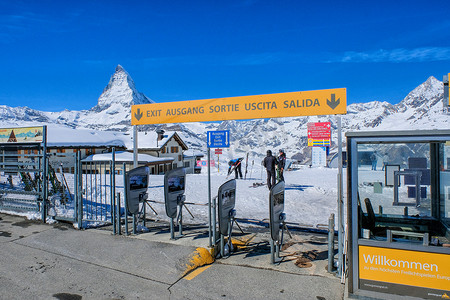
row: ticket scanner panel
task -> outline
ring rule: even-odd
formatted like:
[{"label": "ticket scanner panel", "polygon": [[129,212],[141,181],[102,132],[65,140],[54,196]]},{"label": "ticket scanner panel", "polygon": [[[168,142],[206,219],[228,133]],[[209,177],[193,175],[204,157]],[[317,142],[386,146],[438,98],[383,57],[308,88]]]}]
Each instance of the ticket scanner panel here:
[{"label": "ticket scanner panel", "polygon": [[[175,239],[182,236],[182,209],[184,205],[185,199],[185,184],[186,174],[184,168],[178,168],[166,172],[164,179],[164,184],[165,206],[167,216],[171,219],[170,222],[170,227],[171,239]],[[179,229],[179,234],[176,238],[173,224],[176,219]]]},{"label": "ticket scanner panel", "polygon": [[166,213],[169,218],[177,218],[177,209],[181,201],[184,201],[185,184],[185,180],[186,174],[184,168],[179,168],[166,172],[164,179],[164,183],[165,205]]},{"label": "ticket scanner panel", "polygon": [[126,174],[126,189],[127,209],[131,214],[135,214],[139,213],[139,203],[145,201],[148,196],[147,192],[149,180],[149,168],[145,166],[130,170]]},{"label": "ticket scanner panel", "polygon": [[284,181],[281,181],[272,188],[270,192],[270,208],[269,206],[270,212],[270,226],[271,236],[272,240],[277,241],[280,239],[280,229],[282,226],[285,219],[284,210],[284,203],[285,185]]},{"label": "ticket scanner panel", "polygon": [[[287,228],[285,224],[284,202],[285,186],[284,180],[278,183],[270,189],[269,204],[270,231],[271,237],[270,243],[271,253],[271,261],[273,264],[281,262],[280,251],[283,241],[284,228]],[[279,234],[281,229],[281,235]]]},{"label": "ticket scanner panel", "polygon": [[224,236],[229,234],[230,226],[231,223],[230,220],[232,216],[232,212],[235,206],[236,190],[236,183],[235,178],[226,182],[218,188],[218,204],[219,232]]}]

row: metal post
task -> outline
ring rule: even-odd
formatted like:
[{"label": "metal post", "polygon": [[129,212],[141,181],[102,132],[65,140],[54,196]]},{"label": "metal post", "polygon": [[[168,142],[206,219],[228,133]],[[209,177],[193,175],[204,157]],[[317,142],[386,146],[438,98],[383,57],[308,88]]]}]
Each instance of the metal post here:
[{"label": "metal post", "polygon": [[[112,150],[112,164],[111,177],[112,197],[114,198],[116,197],[115,178],[115,147],[113,147]],[[116,216],[116,223],[118,230],[117,229],[117,234],[121,235],[120,218],[120,195],[119,197],[116,204],[117,206],[115,210]]]},{"label": "metal post", "polygon": [[223,234],[220,234],[220,254],[223,259],[225,254],[224,247],[225,247],[224,238]]},{"label": "metal post", "polygon": [[137,125],[134,125],[133,128],[133,166],[135,169],[138,165],[138,134]]},{"label": "metal post", "polygon": [[82,183],[81,181],[82,179],[80,175],[81,173],[81,166],[80,151],[77,151],[75,161],[75,185],[74,189],[75,197],[75,204],[76,218],[78,226],[78,230],[82,228],[82,200],[81,187]]},{"label": "metal post", "polygon": [[143,226],[146,227],[146,207],[147,203],[144,199],[143,206]]},{"label": "metal post", "polygon": [[335,215],[331,214],[329,218],[328,229],[328,273],[332,273],[334,265],[334,236],[335,230],[334,232],[335,220]]},{"label": "metal post", "polygon": [[115,236],[116,232],[116,202],[115,195],[113,191],[112,176],[112,170],[113,170],[112,166],[112,162],[111,160],[109,166],[110,174],[109,172],[110,184],[110,202],[111,216],[111,220],[113,227],[113,233]]},{"label": "metal post", "polygon": [[344,245],[344,216],[343,193],[343,172],[342,149],[342,136],[341,119],[341,115],[337,116],[338,134],[338,163],[339,167],[338,174],[338,275],[342,276],[344,269],[343,247]]},{"label": "metal post", "polygon": [[117,218],[116,222],[117,228],[117,234],[120,235],[121,235],[121,223],[120,210],[120,206],[121,200],[120,193],[118,193],[116,194],[117,198],[117,205],[116,212]]},{"label": "metal post", "polygon": [[[123,173],[124,191],[124,198],[125,216],[125,234],[128,235],[129,235],[128,228],[128,201],[127,192],[127,187],[126,170],[126,165],[127,164],[123,163]],[[133,234],[135,234],[134,225],[133,227]],[[134,221],[134,214],[133,217],[133,226],[135,222]]]},{"label": "metal post", "polygon": [[212,230],[213,234],[212,234],[214,246],[217,244],[217,233],[216,226],[217,222],[216,218],[217,214],[217,205],[218,197],[214,197],[212,201],[213,201],[212,206],[212,226]]},{"label": "metal post", "polygon": [[47,126],[43,126],[43,182],[43,188],[42,192],[43,196],[41,208],[42,210],[42,219],[45,224],[46,221],[46,209],[48,193],[48,184],[47,179],[48,174],[48,169],[47,148]]},{"label": "metal post", "polygon": [[[211,187],[210,168],[210,149],[208,146],[207,150],[208,166],[208,204],[209,210],[208,210],[209,230],[209,247],[212,247],[212,224],[211,211],[212,207],[211,194]],[[215,245],[215,240],[214,243]]]},{"label": "metal post", "polygon": [[173,240],[175,239],[174,226],[174,219],[172,218],[170,218],[170,230],[171,238],[169,239]]},{"label": "metal post", "polygon": [[182,230],[182,213],[183,205],[179,205],[180,212],[179,215],[179,220],[178,224],[179,230],[179,237],[181,237],[183,235]]}]

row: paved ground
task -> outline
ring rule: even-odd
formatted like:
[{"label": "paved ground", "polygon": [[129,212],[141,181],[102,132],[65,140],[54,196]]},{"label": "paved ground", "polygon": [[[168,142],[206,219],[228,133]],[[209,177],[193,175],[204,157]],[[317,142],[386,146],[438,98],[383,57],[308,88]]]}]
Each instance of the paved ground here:
[{"label": "paved ground", "polygon": [[311,299],[328,300],[344,298],[344,285],[340,284],[340,279],[326,271],[327,244],[325,235],[293,232],[293,239],[288,238],[282,253],[286,260],[277,266],[270,263],[270,251],[266,229],[256,230],[244,229],[244,233],[236,234],[234,242],[238,249],[228,259],[218,259],[213,263],[189,272],[193,263],[203,264],[203,254],[199,254],[203,248],[207,248],[209,240],[204,227],[194,226],[185,229],[183,238],[173,241],[164,224],[150,224],[150,232],[137,235],[125,236],[112,235],[110,228],[83,230],[74,230],[70,224],[55,223],[50,225],[0,213],[0,299]]}]

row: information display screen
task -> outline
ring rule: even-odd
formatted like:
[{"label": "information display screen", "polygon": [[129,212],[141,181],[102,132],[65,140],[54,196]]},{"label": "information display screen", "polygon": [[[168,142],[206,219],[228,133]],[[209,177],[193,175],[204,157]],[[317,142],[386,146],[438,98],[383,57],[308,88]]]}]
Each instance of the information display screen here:
[{"label": "information display screen", "polygon": [[148,184],[148,176],[146,175],[131,175],[129,181],[130,179],[130,190],[134,190],[147,188]]},{"label": "information display screen", "polygon": [[170,193],[173,192],[181,191],[185,190],[185,177],[183,176],[176,176],[172,177],[169,177],[168,180],[168,189]]}]

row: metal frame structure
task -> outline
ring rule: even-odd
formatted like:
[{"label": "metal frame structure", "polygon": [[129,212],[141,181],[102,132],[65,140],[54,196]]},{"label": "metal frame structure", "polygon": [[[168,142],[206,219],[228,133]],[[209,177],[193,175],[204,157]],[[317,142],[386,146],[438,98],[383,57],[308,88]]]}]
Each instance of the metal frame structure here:
[{"label": "metal frame structure", "polygon": [[[48,188],[48,163],[46,139],[47,133],[47,127],[43,125],[42,130],[43,137],[41,142],[22,143],[18,142],[4,143],[0,144],[0,174],[8,178],[9,186],[6,182],[0,189],[0,208],[3,209],[17,211],[33,211],[40,212],[42,219],[45,223],[47,216]],[[13,176],[20,176],[24,186],[13,187]],[[31,153],[18,153],[22,150],[25,150]],[[30,173],[34,175],[32,179]],[[24,159],[30,159],[29,161]]]},{"label": "metal frame structure", "polygon": [[117,172],[115,162],[115,150],[113,147],[112,154],[112,161],[81,161],[81,152],[78,152],[75,173],[75,196],[77,203],[77,218],[78,228],[85,228],[93,226],[99,226],[113,224],[113,234],[121,233],[121,202],[120,194],[116,194],[116,189],[115,176]]},{"label": "metal frame structure", "polygon": [[[440,202],[440,194],[439,187],[440,183],[439,172],[437,144],[450,141],[450,130],[430,130],[428,131],[413,131],[371,132],[350,132],[346,133],[347,139],[348,162],[347,185],[348,200],[347,205],[348,235],[348,260],[349,264],[348,277],[348,291],[350,295],[376,297],[391,299],[404,299],[404,297],[409,295],[389,294],[365,290],[361,290],[359,268],[359,247],[363,246],[387,249],[403,250],[408,251],[417,251],[417,253],[425,253],[448,254],[450,259],[450,248],[428,246],[429,234],[415,234],[403,231],[387,230],[387,238],[383,240],[368,239],[359,236],[359,209],[358,204],[359,200],[358,181],[358,144],[387,144],[430,143],[431,177],[432,186],[431,190],[432,200],[432,206],[431,213],[432,217],[439,218],[439,213]],[[393,235],[400,235],[414,237],[423,239],[423,244],[418,244],[393,242]],[[426,289],[413,286],[405,286],[404,290],[414,290]],[[397,171],[396,178],[401,175],[406,175]],[[397,204],[404,204],[398,202],[398,195],[396,197]],[[402,290],[400,285],[395,291]],[[416,178],[416,183],[420,181],[420,178]],[[416,194],[420,194],[420,190],[416,190]]]}]

